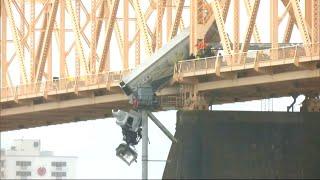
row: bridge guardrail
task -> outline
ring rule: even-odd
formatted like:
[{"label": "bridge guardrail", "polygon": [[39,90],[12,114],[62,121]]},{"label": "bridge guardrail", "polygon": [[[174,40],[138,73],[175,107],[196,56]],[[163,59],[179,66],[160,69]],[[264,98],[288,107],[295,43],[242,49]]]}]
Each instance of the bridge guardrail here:
[{"label": "bridge guardrail", "polygon": [[23,84],[17,86],[11,87],[4,87],[0,88],[0,101],[3,102],[11,100],[17,100],[21,97],[27,97],[25,98],[36,96],[43,96],[51,92],[56,93],[61,92],[65,93],[69,92],[73,92],[80,88],[84,89],[93,86],[97,85],[102,87],[106,87],[108,85],[120,82],[120,80],[131,72],[131,68],[127,70],[117,71],[110,71],[105,73],[93,74],[84,76],[63,78],[56,80],[50,80],[37,83]]},{"label": "bridge guardrail", "polygon": [[293,59],[301,57],[310,57],[319,56],[320,52],[320,42],[315,44],[305,45],[298,45],[278,48],[274,49],[258,50],[241,53],[230,55],[221,56],[221,55],[203,58],[192,59],[180,61],[175,65],[174,72],[174,77],[180,77],[184,73],[191,73],[195,74],[197,72],[201,72],[211,70],[215,70],[218,61],[220,61],[220,67],[218,68],[225,67],[231,67],[235,66],[253,64],[257,59],[261,62],[284,61],[288,59]]},{"label": "bridge guardrail", "polygon": [[[288,47],[281,47],[276,49],[272,49],[253,51],[225,56],[218,56],[195,59],[180,61],[175,65],[174,74],[177,78],[183,73],[187,73],[201,71],[215,70],[217,61],[220,61],[220,67],[230,67],[254,63],[255,59],[266,62],[276,61],[302,57],[308,57],[319,56],[320,52],[320,43],[315,44],[290,46]],[[122,77],[128,74],[132,70],[125,70],[123,71],[112,71],[104,73],[88,75],[84,76],[67,78],[62,78],[58,80],[54,80],[44,81],[40,83],[35,83],[19,85],[14,87],[4,87],[0,89],[1,101],[2,102],[14,99],[18,100],[20,96],[28,97],[48,94],[50,92],[73,92],[77,89],[82,88],[87,88],[92,85],[105,86],[111,83],[116,83],[120,81]]]}]

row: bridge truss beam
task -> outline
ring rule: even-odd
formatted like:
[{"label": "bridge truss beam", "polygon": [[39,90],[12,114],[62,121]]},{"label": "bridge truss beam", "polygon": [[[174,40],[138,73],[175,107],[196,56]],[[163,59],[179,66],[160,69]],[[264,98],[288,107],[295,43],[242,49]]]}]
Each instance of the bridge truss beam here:
[{"label": "bridge truss beam", "polygon": [[[195,99],[204,98],[205,93],[211,92],[215,95],[223,94],[225,98],[240,96],[244,96],[243,100],[258,99],[265,96],[259,94],[261,89],[267,89],[269,83],[273,83],[279,96],[288,94],[286,86],[292,86],[291,92],[319,91],[319,21],[320,17],[319,0],[274,0],[270,1],[252,0],[90,0],[0,0],[1,65],[0,114],[7,119],[1,122],[9,123],[25,117],[26,112],[33,126],[38,126],[40,121],[32,121],[36,114],[39,119],[56,113],[63,107],[70,116],[60,117],[61,122],[70,121],[71,116],[76,115],[80,108],[83,116],[88,115],[94,109],[99,109],[99,117],[103,117],[106,107],[110,109],[114,107],[125,108],[129,106],[127,99],[119,88],[119,81],[147,57],[155,53],[169,41],[181,32],[184,27],[190,27],[189,52],[195,55],[204,49],[198,45],[221,44],[223,48],[215,48],[216,57],[179,62],[174,71],[184,70],[187,75],[180,80],[172,81],[170,85],[191,83]],[[283,40],[286,44],[301,38],[303,44],[287,47],[279,43],[279,26],[288,19]],[[165,95],[158,94],[160,99],[174,94],[175,102],[173,107],[177,107],[181,89],[173,86],[164,88]],[[255,51],[251,49],[253,41],[271,44],[271,48]],[[219,103],[236,101],[229,99],[219,101]],[[299,37],[292,35],[297,27]],[[247,10],[248,20],[242,17]],[[259,91],[254,92],[257,85],[261,86]],[[86,108],[95,103],[90,110]],[[229,11],[230,5],[235,11]],[[94,115],[87,118],[98,118]],[[39,91],[35,91],[35,87],[39,87]],[[265,38],[267,33],[271,38]],[[72,117],[76,122],[78,117]],[[285,12],[278,12],[283,8]],[[281,81],[288,81],[287,85]],[[186,88],[182,92],[189,92]],[[270,17],[267,23],[266,16]],[[21,128],[15,125],[14,129]],[[261,5],[266,2],[268,6]],[[294,81],[298,81],[299,87]],[[277,7],[281,5],[285,8]]]},{"label": "bridge truss beam", "polygon": [[[122,62],[122,70],[130,69],[139,64],[141,60],[158,50],[185,27],[190,27],[190,53],[198,53],[198,42],[212,43],[205,38],[213,39],[217,43],[222,43],[224,55],[233,55],[233,53],[248,52],[253,35],[255,42],[272,43],[272,48],[277,48],[279,41],[278,28],[284,19],[288,19],[283,41],[289,44],[294,27],[298,29],[304,46],[319,43],[319,0],[305,0],[306,8],[302,9],[303,0],[272,0],[271,6],[272,12],[259,5],[261,0],[191,0],[189,5],[183,0],[119,0],[115,1],[109,0],[93,0],[89,1],[79,0],[56,1],[52,0],[45,1],[33,0],[1,0],[1,83],[1,87],[12,87],[20,84],[41,83],[45,81],[52,81],[52,76],[58,77],[59,79],[97,74],[98,73],[112,71],[120,68],[114,68],[118,62]],[[258,31],[259,22],[264,21],[266,13],[270,11],[270,22],[264,24],[270,24],[270,33],[273,38],[267,39],[263,37],[262,26]],[[234,38],[230,40],[229,35],[233,33],[224,25],[233,23]],[[249,21],[244,21],[241,15],[246,10],[249,16]],[[278,12],[277,4],[285,6],[284,12]],[[234,5],[235,13],[229,10],[230,4]],[[241,22],[247,22],[247,26],[240,26]],[[211,30],[216,26],[216,31]],[[247,7],[243,11],[242,7]]]}]

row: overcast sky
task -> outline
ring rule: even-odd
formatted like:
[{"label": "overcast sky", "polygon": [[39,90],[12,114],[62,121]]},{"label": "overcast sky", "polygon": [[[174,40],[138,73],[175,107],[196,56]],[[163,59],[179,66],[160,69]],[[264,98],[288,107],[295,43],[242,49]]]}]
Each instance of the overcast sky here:
[{"label": "overcast sky", "polygon": [[[88,178],[92,179],[101,178],[109,178],[113,179],[126,178],[141,178],[141,143],[136,147],[139,153],[138,162],[133,164],[129,167],[115,155],[115,149],[122,141],[121,127],[117,126],[114,118],[109,118],[59,125],[55,125],[1,133],[1,148],[9,148],[14,139],[19,139],[23,138],[30,139],[41,139],[42,150],[54,151],[55,155],[69,155],[78,157],[77,172],[77,178]],[[215,110],[254,110],[285,111],[287,106],[292,102],[292,98],[280,98],[280,99],[246,102],[248,103],[238,103],[215,106],[212,108]],[[168,138],[150,121],[149,126],[149,137],[150,141],[149,150],[149,159],[158,160],[165,160],[168,154],[171,144]],[[269,15],[264,15],[269,13],[269,0],[261,1],[257,22],[263,42],[269,42]],[[154,113],[168,129],[173,133],[175,132],[176,111],[168,111],[164,112]],[[164,162],[149,162],[149,178],[161,178],[165,164]],[[246,27],[248,18],[243,7],[243,3],[241,3],[242,8],[241,17],[241,34],[244,35],[244,31],[243,27]],[[226,26],[231,38],[232,35],[232,12],[228,20]],[[293,42],[299,42],[300,40],[298,31],[295,29],[293,33]],[[283,34],[285,23],[280,26],[279,33]],[[303,97],[299,97],[297,105],[302,101]],[[283,8],[281,4],[279,12],[283,12]],[[10,72],[13,74],[17,73],[14,69]],[[294,109],[299,110],[299,104]],[[282,41],[282,36],[280,35],[279,41]],[[111,56],[111,59],[119,58]],[[19,78],[15,79],[18,83]],[[57,70],[52,73],[58,73]],[[230,9],[232,11],[232,3]]]}]

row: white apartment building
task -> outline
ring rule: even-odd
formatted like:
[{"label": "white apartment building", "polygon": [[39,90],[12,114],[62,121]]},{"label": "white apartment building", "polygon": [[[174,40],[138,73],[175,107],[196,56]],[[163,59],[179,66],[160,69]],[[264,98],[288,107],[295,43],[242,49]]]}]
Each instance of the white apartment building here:
[{"label": "white apartment building", "polygon": [[22,139],[14,141],[14,145],[9,149],[1,149],[0,164],[0,179],[75,179],[76,167],[76,163],[77,157],[73,156],[54,156],[53,152],[49,151],[41,151],[40,146],[40,140],[29,140]]}]

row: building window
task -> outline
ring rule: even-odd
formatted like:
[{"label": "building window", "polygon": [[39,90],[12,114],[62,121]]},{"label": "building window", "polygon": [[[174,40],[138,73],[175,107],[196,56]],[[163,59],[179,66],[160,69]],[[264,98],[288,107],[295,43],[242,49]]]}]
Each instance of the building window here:
[{"label": "building window", "polygon": [[66,177],[66,172],[51,172],[51,176],[54,177]]},{"label": "building window", "polygon": [[4,167],[5,165],[5,160],[1,160],[0,163],[0,167]]},{"label": "building window", "polygon": [[53,162],[50,164],[54,167],[64,167],[68,164],[65,162]]},{"label": "building window", "polygon": [[31,161],[16,161],[16,166],[31,166]]},{"label": "building window", "polygon": [[16,176],[27,177],[27,176],[31,176],[31,172],[29,171],[16,171]]},{"label": "building window", "polygon": [[5,151],[2,149],[0,149],[0,155],[3,156],[5,155]]},{"label": "building window", "polygon": [[34,142],[34,144],[33,144],[35,148],[39,146],[39,142]]}]

